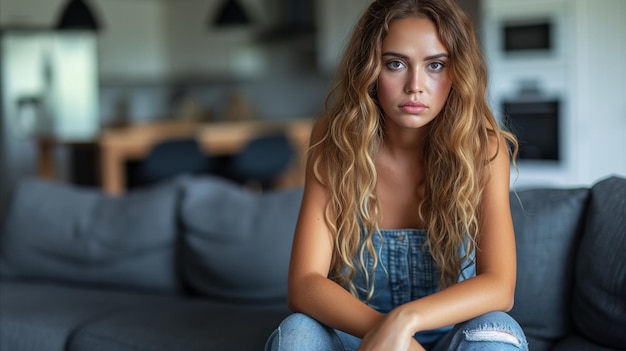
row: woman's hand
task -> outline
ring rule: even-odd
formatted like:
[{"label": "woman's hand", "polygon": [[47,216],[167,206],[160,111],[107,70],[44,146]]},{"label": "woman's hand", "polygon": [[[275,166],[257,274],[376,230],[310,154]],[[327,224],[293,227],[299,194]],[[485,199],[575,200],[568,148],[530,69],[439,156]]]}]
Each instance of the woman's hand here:
[{"label": "woman's hand", "polygon": [[395,310],[389,314],[379,323],[365,335],[359,348],[359,351],[376,351],[380,350],[391,351],[426,351],[414,338],[410,327],[411,323],[407,320],[407,316]]},{"label": "woman's hand", "polygon": [[412,336],[408,337],[406,336],[392,337],[394,336],[379,338],[380,335],[373,336],[374,332],[369,332],[363,340],[358,351],[384,350],[395,351],[426,351]]}]

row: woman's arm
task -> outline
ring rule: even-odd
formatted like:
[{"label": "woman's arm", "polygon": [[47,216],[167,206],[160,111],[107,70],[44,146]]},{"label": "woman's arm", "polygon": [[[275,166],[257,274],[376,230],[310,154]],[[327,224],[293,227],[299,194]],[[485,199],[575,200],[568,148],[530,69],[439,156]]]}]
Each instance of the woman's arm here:
[{"label": "woman's arm", "polygon": [[296,229],[292,251],[289,272],[288,304],[293,311],[305,313],[326,325],[362,338],[372,327],[382,319],[382,315],[357,299],[341,286],[327,278],[329,270],[333,245],[333,239],[324,219],[324,207],[326,200],[325,189],[317,180],[308,177],[305,188],[301,210]]},{"label": "woman's arm", "polygon": [[[433,294],[398,307],[389,313],[364,341],[361,349],[368,350],[373,346],[378,350],[395,331],[402,330],[406,339],[418,331],[429,330],[459,323],[491,311],[508,311],[512,309],[516,277],[516,254],[514,232],[510,210],[509,193],[510,165],[504,139],[499,142],[500,150],[495,158],[490,162],[488,178],[483,195],[481,211],[481,232],[476,253],[476,277],[461,282]],[[493,139],[490,148],[495,151],[498,143]]]},{"label": "woman's arm", "polygon": [[[310,160],[307,164],[307,170],[302,203],[295,233],[291,256],[288,280],[288,303],[291,310],[304,313],[326,325],[343,331],[361,338],[376,324],[382,319],[383,315],[371,308],[352,295],[344,288],[327,278],[329,271],[334,243],[334,239],[324,217],[325,209],[328,198],[326,189],[313,174],[312,165]],[[319,128],[314,128],[311,140],[317,141]]]}]

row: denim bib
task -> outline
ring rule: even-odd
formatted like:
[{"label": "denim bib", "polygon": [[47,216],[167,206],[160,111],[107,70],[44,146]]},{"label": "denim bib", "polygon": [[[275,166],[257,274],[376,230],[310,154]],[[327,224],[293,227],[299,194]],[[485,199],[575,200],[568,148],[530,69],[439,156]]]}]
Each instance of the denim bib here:
[{"label": "denim bib", "polygon": [[[374,247],[378,257],[378,264],[373,272],[374,293],[368,304],[377,311],[386,314],[396,307],[406,303],[434,293],[438,291],[439,270],[426,244],[426,231],[421,229],[381,229],[380,235],[374,234],[372,238]],[[420,342],[429,343],[437,339],[450,330],[452,326],[431,331],[421,332],[415,335]],[[354,281],[362,301],[366,301],[368,288],[363,272],[358,272]],[[460,281],[475,275],[475,266],[473,265],[465,269],[459,280]],[[370,272],[374,262],[373,257],[365,251],[365,265],[368,272]]]}]

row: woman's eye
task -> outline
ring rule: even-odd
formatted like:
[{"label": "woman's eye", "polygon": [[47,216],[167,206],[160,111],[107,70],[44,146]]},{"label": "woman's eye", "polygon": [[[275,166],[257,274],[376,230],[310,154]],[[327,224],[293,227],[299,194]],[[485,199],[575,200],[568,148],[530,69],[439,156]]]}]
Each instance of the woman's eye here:
[{"label": "woman's eye", "polygon": [[400,69],[404,67],[404,65],[402,62],[398,61],[391,61],[387,63],[387,66],[389,69],[396,70]]},{"label": "woman's eye", "polygon": [[433,62],[428,65],[428,68],[433,71],[442,71],[445,66],[445,64],[441,62]]}]

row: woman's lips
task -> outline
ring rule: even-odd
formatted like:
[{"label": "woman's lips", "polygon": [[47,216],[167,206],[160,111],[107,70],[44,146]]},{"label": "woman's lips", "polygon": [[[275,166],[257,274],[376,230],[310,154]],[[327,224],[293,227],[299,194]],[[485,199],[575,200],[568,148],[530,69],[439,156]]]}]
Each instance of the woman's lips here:
[{"label": "woman's lips", "polygon": [[400,106],[401,110],[406,113],[409,114],[419,114],[423,112],[426,108],[427,107],[423,104],[418,102],[409,102]]}]

